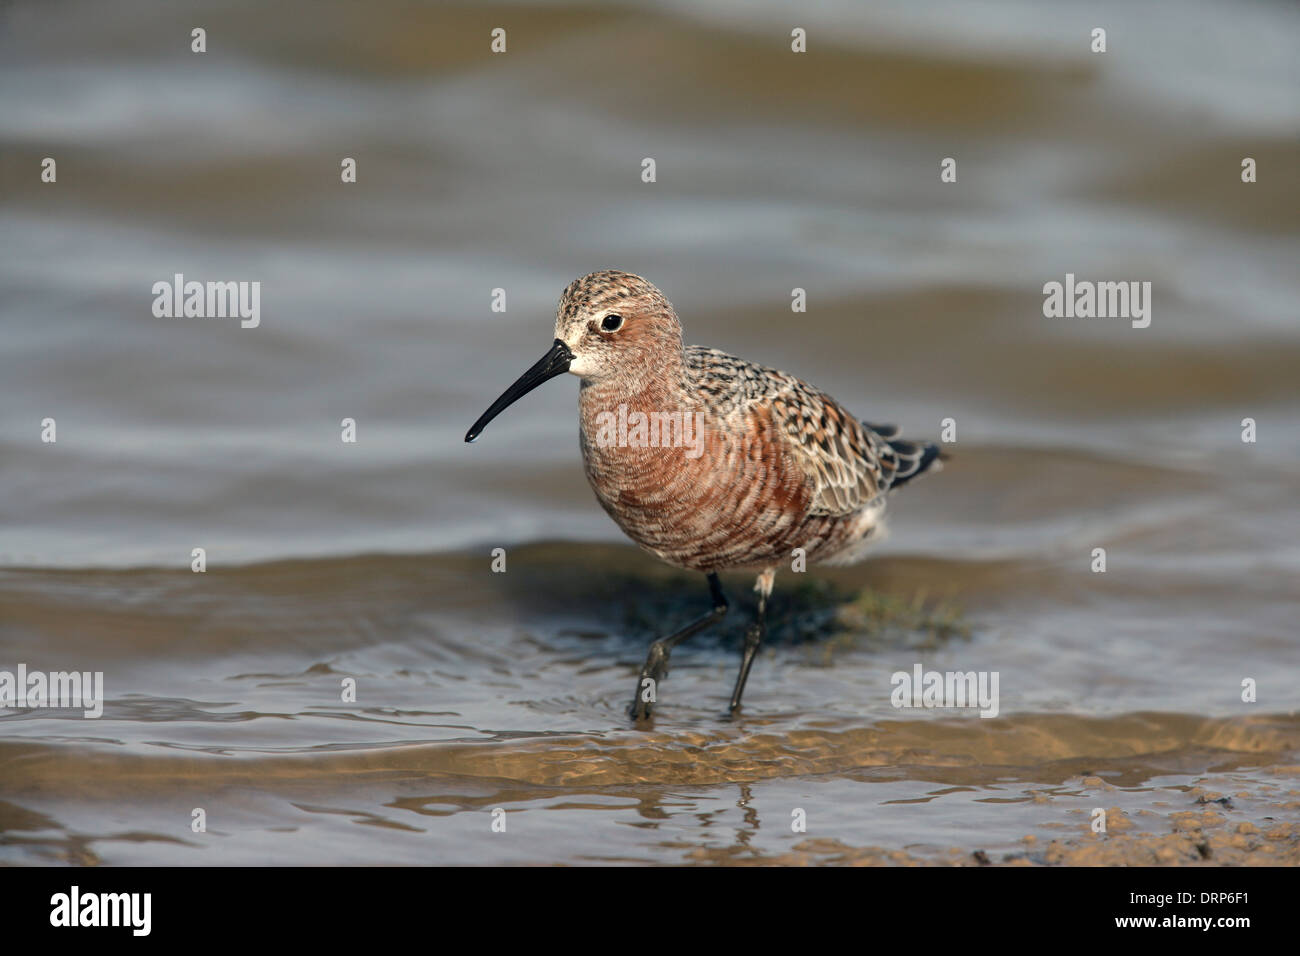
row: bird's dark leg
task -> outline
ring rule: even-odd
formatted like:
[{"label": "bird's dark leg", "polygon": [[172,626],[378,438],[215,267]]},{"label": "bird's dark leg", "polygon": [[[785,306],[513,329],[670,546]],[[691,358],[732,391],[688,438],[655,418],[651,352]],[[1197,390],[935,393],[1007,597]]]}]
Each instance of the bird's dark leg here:
[{"label": "bird's dark leg", "polygon": [[729,705],[729,712],[733,713],[739,708],[746,683],[755,658],[766,632],[765,616],[767,601],[773,586],[775,569],[768,569],[759,575],[756,590],[759,594],[758,608],[756,618],[747,630],[746,635],[741,666]]},{"label": "bird's dark leg", "polygon": [[707,577],[713,603],[711,611],[669,636],[655,641],[651,646],[640,676],[629,714],[635,720],[641,720],[650,716],[657,693],[658,685],[667,672],[667,666],[672,649],[681,641],[694,635],[722,618],[726,613],[729,606],[716,573],[709,573]]}]

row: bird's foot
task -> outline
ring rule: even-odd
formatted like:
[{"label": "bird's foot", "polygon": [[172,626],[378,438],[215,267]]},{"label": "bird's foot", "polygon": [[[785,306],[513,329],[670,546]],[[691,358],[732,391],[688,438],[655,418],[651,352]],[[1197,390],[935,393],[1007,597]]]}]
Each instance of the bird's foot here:
[{"label": "bird's foot", "polygon": [[734,716],[741,706],[742,695],[753,663],[766,633],[765,623],[760,619],[749,626],[746,632],[740,672],[728,708],[728,716]]},{"label": "bird's foot", "polygon": [[662,641],[656,641],[651,646],[636,687],[633,700],[628,710],[630,718],[636,721],[648,719],[652,714],[657,695],[658,685],[668,673],[667,667],[670,655],[669,645]]}]

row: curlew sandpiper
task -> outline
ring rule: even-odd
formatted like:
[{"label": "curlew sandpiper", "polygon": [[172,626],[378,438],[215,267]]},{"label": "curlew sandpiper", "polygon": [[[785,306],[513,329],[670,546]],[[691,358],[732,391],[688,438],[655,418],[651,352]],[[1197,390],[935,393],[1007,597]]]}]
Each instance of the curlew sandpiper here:
[{"label": "curlew sandpiper", "polygon": [[571,282],[559,300],[553,346],[488,408],[464,437],[473,442],[499,412],[548,379],[568,371],[579,377],[580,440],[587,477],[601,505],[632,541],[671,564],[707,575],[713,610],[651,645],[629,712],[636,721],[649,717],[674,646],[719,620],[729,608],[717,574],[724,570],[757,570],[758,613],[746,633],[742,660],[728,710],[736,711],[765,631],[765,614],[777,567],[799,548],[806,561],[841,565],[855,561],[883,534],[887,493],[928,469],[937,470],[938,446],[902,440],[896,427],[862,423],[824,393],[794,377],[709,348],[684,345],[680,323],[669,300],[647,280],[623,271],[600,271]]}]

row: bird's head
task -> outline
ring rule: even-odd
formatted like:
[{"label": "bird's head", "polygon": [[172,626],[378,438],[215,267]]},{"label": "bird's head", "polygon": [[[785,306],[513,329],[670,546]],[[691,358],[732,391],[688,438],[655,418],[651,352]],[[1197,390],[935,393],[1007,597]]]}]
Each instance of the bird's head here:
[{"label": "bird's head", "polygon": [[550,350],[497,399],[466,434],[466,441],[473,441],[501,411],[550,378],[568,372],[592,383],[618,378],[630,388],[681,365],[683,346],[681,326],[670,302],[653,284],[634,274],[613,270],[594,272],[575,280],[564,291],[557,307],[554,342]]}]

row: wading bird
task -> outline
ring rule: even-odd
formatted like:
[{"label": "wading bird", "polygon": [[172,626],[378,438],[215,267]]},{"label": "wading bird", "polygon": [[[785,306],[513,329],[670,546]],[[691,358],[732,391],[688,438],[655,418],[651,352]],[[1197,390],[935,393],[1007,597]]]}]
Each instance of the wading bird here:
[{"label": "wading bird", "polygon": [[845,564],[858,560],[882,535],[887,493],[928,469],[937,470],[939,451],[933,443],[902,440],[896,427],[862,423],[824,393],[794,377],[709,348],[684,345],[680,323],[668,299],[646,279],[623,271],[600,271],[573,281],[559,299],[553,346],[485,411],[464,436],[471,443],[503,409],[549,379],[568,371],[581,379],[579,398],[580,441],[587,477],[601,505],[632,541],[671,564],[706,574],[713,610],[651,645],[629,712],[636,721],[649,716],[674,646],[721,619],[729,608],[717,573],[735,569],[757,570],[758,613],[746,633],[741,664],[728,709],[736,711],[765,631],[765,614],[777,567],[799,547],[809,563]]}]

